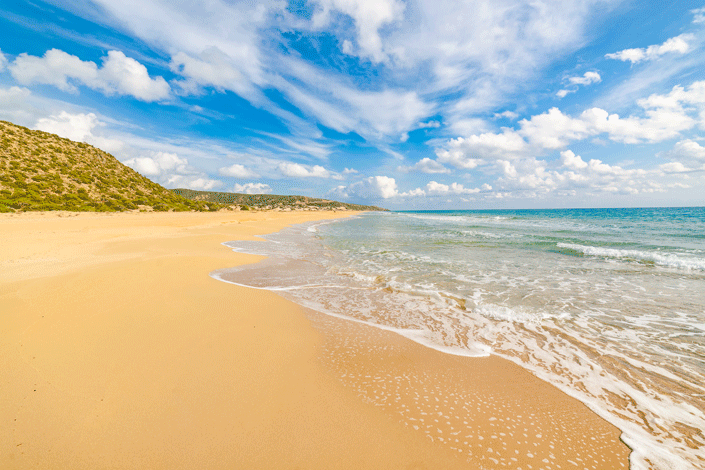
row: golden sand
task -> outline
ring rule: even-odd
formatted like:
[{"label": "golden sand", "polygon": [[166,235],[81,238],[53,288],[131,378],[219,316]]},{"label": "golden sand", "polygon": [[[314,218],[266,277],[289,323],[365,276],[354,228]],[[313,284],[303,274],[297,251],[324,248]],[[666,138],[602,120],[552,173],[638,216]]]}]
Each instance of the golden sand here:
[{"label": "golden sand", "polygon": [[515,365],[497,358],[460,358],[433,351],[394,334],[308,312],[268,291],[249,289],[216,281],[207,275],[214,270],[257,261],[259,257],[231,252],[222,242],[273,232],[290,224],[344,215],[340,213],[240,213],[21,214],[0,216],[0,468],[95,469],[194,469],[527,468],[620,468],[627,465],[628,449],[618,441],[619,432],[582,405]]}]

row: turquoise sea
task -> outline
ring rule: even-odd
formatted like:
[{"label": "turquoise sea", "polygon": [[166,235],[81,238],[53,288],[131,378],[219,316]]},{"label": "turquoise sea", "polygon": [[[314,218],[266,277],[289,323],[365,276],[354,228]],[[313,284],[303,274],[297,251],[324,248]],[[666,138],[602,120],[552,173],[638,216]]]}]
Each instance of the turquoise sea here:
[{"label": "turquoise sea", "polygon": [[495,354],[514,361],[578,399],[623,431],[623,439],[632,449],[631,468],[705,468],[705,252],[705,208],[642,208],[622,209],[435,211],[368,213],[346,219],[302,225],[266,236],[266,242],[228,242],[235,250],[271,256],[267,261],[246,267],[214,273],[214,277],[234,283],[273,290],[301,304],[327,314],[348,318],[393,330],[427,346],[452,354],[475,356]]}]

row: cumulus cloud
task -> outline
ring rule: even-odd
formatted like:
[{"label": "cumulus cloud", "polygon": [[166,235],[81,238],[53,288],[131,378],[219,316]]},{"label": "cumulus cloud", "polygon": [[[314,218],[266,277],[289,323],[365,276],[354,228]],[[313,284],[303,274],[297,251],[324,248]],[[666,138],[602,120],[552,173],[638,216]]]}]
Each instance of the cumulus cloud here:
[{"label": "cumulus cloud", "polygon": [[227,176],[237,178],[256,178],[260,176],[253,171],[247,168],[241,164],[234,164],[228,167],[223,167],[218,170],[218,173],[222,176]]},{"label": "cumulus cloud", "polygon": [[484,133],[448,140],[444,146],[435,150],[439,162],[450,164],[458,168],[471,169],[498,159],[511,159],[539,155],[548,150],[561,150],[573,142],[605,134],[612,141],[631,144],[660,142],[677,137],[684,131],[691,129],[698,124],[705,129],[705,81],[697,81],[686,87],[676,86],[666,95],[654,94],[636,103],[643,109],[643,116],[620,117],[600,108],[587,109],[576,117],[565,114],[557,108],[551,108],[546,112],[518,122],[519,129],[504,128],[501,133]]},{"label": "cumulus cloud", "polygon": [[215,189],[221,186],[223,182],[216,180],[214,180],[204,176],[186,175],[171,175],[166,180],[165,185],[172,188],[181,187],[189,189],[205,191]]},{"label": "cumulus cloud", "polygon": [[43,57],[31,56],[25,53],[20,54],[9,67],[10,73],[17,82],[24,85],[35,83],[51,85],[68,92],[77,92],[76,84],[80,84],[108,95],[128,95],[142,101],[150,102],[166,99],[170,94],[170,87],[162,77],[150,78],[146,67],[134,59],[127,57],[120,51],[109,51],[107,56],[102,59],[102,67],[91,61],[83,61],[78,57],[57,49],[51,49],[46,52]]},{"label": "cumulus cloud", "polygon": [[363,200],[388,199],[400,195],[398,191],[395,179],[387,176],[373,176],[346,186],[342,185],[335,188],[330,192],[332,196],[344,199],[358,198]]},{"label": "cumulus cloud", "polygon": [[429,195],[439,195],[443,196],[452,194],[453,195],[473,194],[481,191],[481,188],[466,188],[461,184],[454,182],[449,185],[432,181],[426,185],[426,193]]},{"label": "cumulus cloud", "polygon": [[6,57],[2,52],[0,49],[0,72],[2,72],[5,68],[8,62],[7,58]]},{"label": "cumulus cloud", "polygon": [[312,166],[289,162],[283,162],[278,165],[278,169],[281,174],[286,177],[303,178],[313,177],[322,178],[329,178],[333,176],[330,172],[323,167],[318,165]]},{"label": "cumulus cloud", "polygon": [[552,170],[546,161],[528,158],[511,162],[504,160],[496,161],[495,165],[501,175],[496,181],[496,190],[515,197],[532,198],[545,197],[551,194],[562,196],[574,196],[579,193],[584,194],[612,194],[633,195],[643,193],[661,192],[665,190],[664,185],[653,180],[659,175],[661,170],[648,171],[640,169],[626,169],[617,165],[611,165],[598,159],[591,159],[587,162],[571,151],[561,152],[560,165]]},{"label": "cumulus cloud", "polygon": [[634,64],[644,61],[648,61],[656,59],[663,55],[670,53],[675,53],[684,54],[690,51],[690,47],[688,42],[694,39],[693,34],[683,34],[666,40],[662,45],[652,45],[645,48],[639,48],[627,49],[614,53],[609,53],[605,55],[606,58],[624,61],[628,61]]},{"label": "cumulus cloud", "polygon": [[589,165],[582,160],[580,156],[575,155],[571,150],[568,150],[560,152],[560,160],[563,166],[570,169],[575,170],[579,170],[587,167]]},{"label": "cumulus cloud", "polygon": [[569,77],[568,80],[571,84],[582,85],[586,86],[594,83],[598,83],[602,80],[598,72],[588,71],[583,76]]},{"label": "cumulus cloud", "polygon": [[517,132],[524,137],[535,147],[539,149],[559,149],[567,146],[569,142],[606,133],[611,140],[625,143],[658,142],[677,136],[681,131],[692,128],[695,122],[682,108],[663,108],[645,109],[646,118],[632,116],[623,118],[616,114],[610,114],[601,108],[592,108],[585,111],[576,118],[564,114],[556,108],[552,108],[548,112],[534,116],[529,120],[521,120],[521,129]]},{"label": "cumulus cloud", "polygon": [[185,158],[179,158],[175,153],[158,152],[154,152],[151,157],[138,157],[127,160],[123,162],[145,176],[158,176],[167,173],[174,173],[172,172],[184,173],[188,172],[188,160]]},{"label": "cumulus cloud", "polygon": [[403,172],[414,172],[416,171],[429,174],[446,173],[450,173],[450,170],[446,168],[441,164],[436,161],[426,157],[421,160],[414,165],[410,166],[399,166],[396,170]]},{"label": "cumulus cloud", "polygon": [[498,158],[503,156],[524,154],[528,148],[526,141],[517,133],[506,128],[501,134],[484,133],[479,135],[472,135],[466,138],[460,137],[450,140],[444,149],[436,150],[438,161],[450,164],[458,168],[473,169],[485,160]]},{"label": "cumulus cloud", "polygon": [[240,184],[235,184],[233,190],[233,191],[237,193],[254,194],[268,194],[272,192],[272,188],[268,185],[263,183],[255,183],[251,182],[242,185]]},{"label": "cumulus cloud", "polygon": [[572,90],[566,89],[560,89],[556,94],[559,98],[563,98],[569,94],[572,93],[574,93],[578,90],[576,89]]},{"label": "cumulus cloud", "polygon": [[179,187],[197,190],[210,190],[222,186],[223,182],[211,178],[204,173],[193,168],[189,163],[187,158],[181,157],[175,153],[160,151],[151,151],[148,156],[133,157],[122,162],[131,167],[141,174],[167,187]]},{"label": "cumulus cloud", "polygon": [[658,157],[673,161],[659,166],[665,171],[678,173],[699,170],[705,170],[705,148],[695,141],[690,139],[686,139],[676,143],[671,150],[657,154]]},{"label": "cumulus cloud", "polygon": [[122,149],[124,145],[123,141],[108,138],[94,134],[94,130],[105,125],[94,113],[83,113],[73,114],[63,111],[59,114],[39,119],[36,123],[35,128],[47,132],[55,134],[74,141],[88,143],[108,152],[116,152]]}]

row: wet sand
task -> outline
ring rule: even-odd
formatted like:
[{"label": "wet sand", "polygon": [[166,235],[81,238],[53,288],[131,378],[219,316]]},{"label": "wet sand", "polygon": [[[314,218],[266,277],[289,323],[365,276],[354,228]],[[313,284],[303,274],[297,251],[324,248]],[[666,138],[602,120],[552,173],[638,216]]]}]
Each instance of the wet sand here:
[{"label": "wet sand", "polygon": [[235,253],[219,243],[276,231],[290,224],[345,215],[340,213],[238,213],[202,214],[0,214],[0,423],[0,468],[146,469],[323,468],[626,468],[629,449],[618,441],[619,431],[590,412],[585,406],[511,363],[498,358],[474,359],[441,354],[388,332],[308,312],[270,292],[231,285],[209,278],[210,271],[256,261],[260,257]]}]

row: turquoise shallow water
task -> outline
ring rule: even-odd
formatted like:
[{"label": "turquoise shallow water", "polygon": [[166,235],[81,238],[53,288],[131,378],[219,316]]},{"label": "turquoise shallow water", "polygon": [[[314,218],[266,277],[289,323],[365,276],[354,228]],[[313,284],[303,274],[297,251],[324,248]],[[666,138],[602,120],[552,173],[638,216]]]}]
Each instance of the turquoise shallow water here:
[{"label": "turquoise shallow water", "polygon": [[220,279],[277,291],[297,302],[319,311],[393,329],[427,346],[453,354],[472,355],[497,354],[512,360],[576,397],[624,431],[623,439],[634,449],[632,468],[682,468],[705,468],[705,278],[705,208],[699,208],[419,212],[371,213],[334,223],[308,224],[267,236],[268,243],[240,242],[229,244],[238,250],[270,255],[270,259],[255,266],[214,274]]}]

